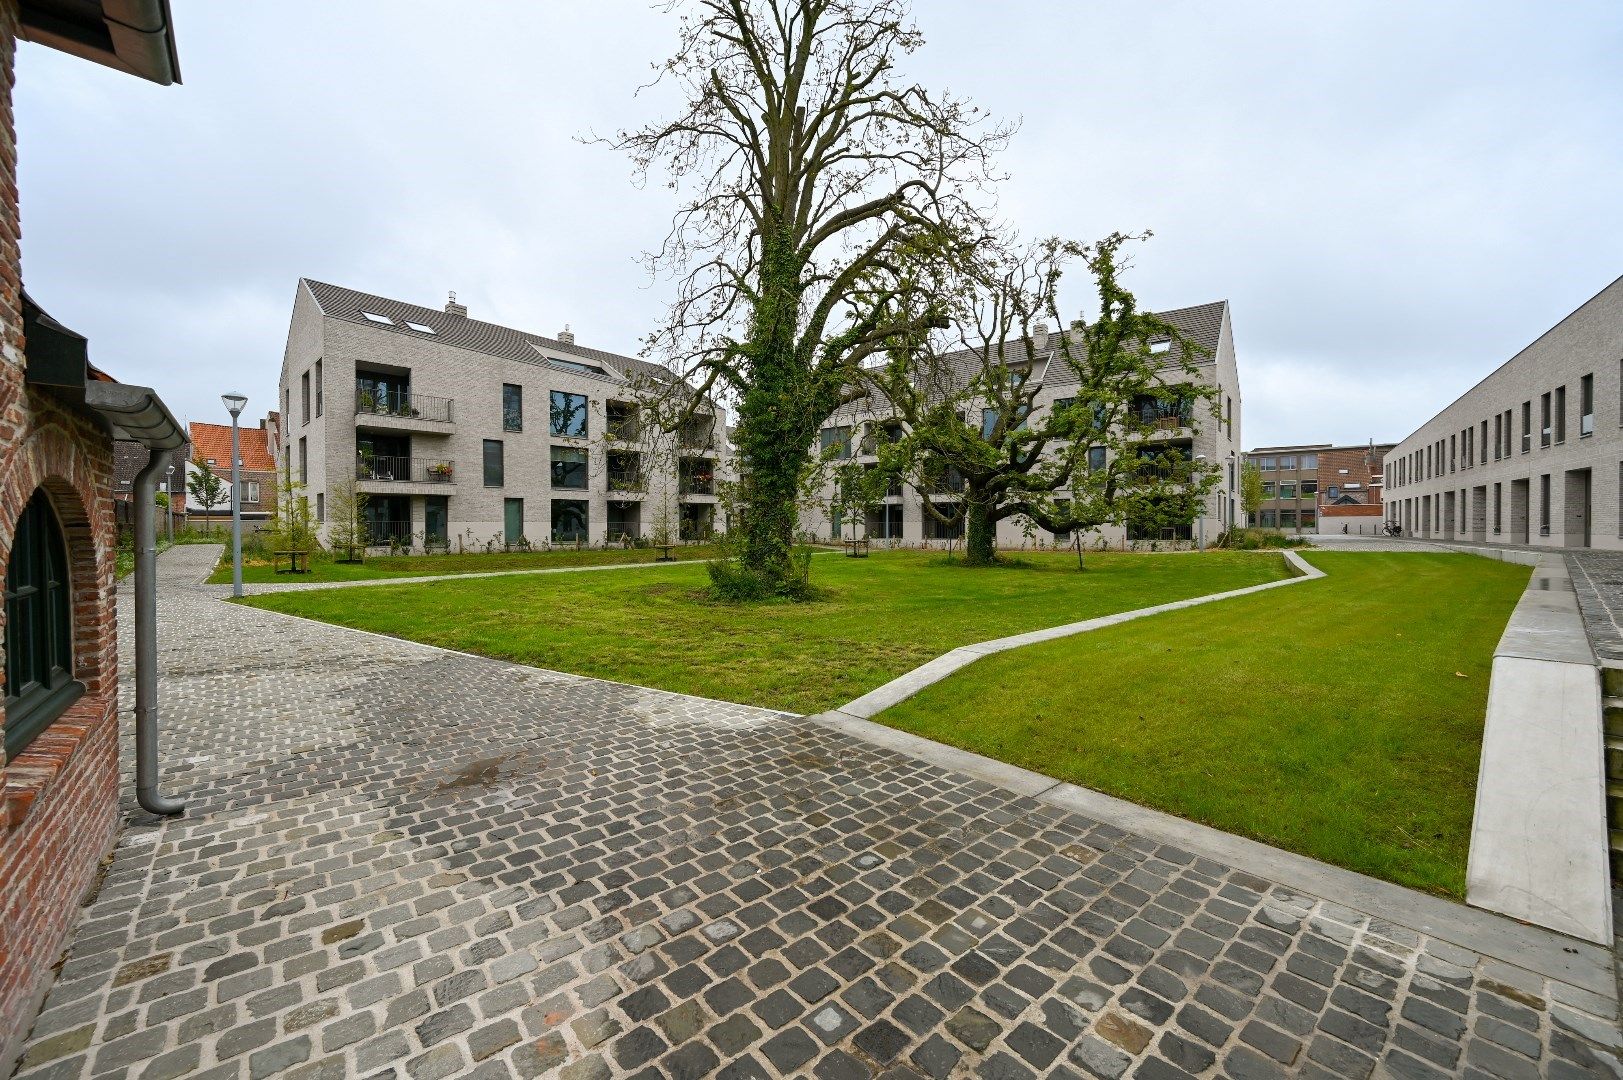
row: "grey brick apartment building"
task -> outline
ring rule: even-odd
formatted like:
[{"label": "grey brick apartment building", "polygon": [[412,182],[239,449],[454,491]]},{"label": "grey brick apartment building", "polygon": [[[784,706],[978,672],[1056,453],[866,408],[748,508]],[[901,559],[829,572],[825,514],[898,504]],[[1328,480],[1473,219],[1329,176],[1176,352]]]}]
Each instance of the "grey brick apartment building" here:
[{"label": "grey brick apartment building", "polygon": [[548,338],[472,318],[454,299],[441,310],[397,301],[303,278],[299,280],[278,391],[287,466],[326,534],[329,504],[351,481],[365,499],[371,543],[460,550],[518,543],[595,544],[654,534],[657,520],[668,520],[671,535],[698,538],[715,526],[715,479],[725,456],[724,417],[708,412],[668,439],[668,453],[641,408],[642,394],[671,376],[664,369],[637,359],[575,345],[569,331]]},{"label": "grey brick apartment building", "polygon": [[[1172,531],[1177,535],[1155,539],[1189,539],[1203,528],[1206,539],[1212,541],[1235,520],[1239,509],[1239,468],[1242,402],[1228,301],[1217,302],[1158,313],[1207,352],[1196,360],[1195,382],[1215,388],[1221,419],[1213,418],[1207,405],[1197,405],[1190,417],[1145,417],[1159,428],[1153,440],[1158,446],[1174,446],[1188,460],[1203,456],[1221,471],[1219,483],[1207,497],[1204,516]],[[962,536],[962,525],[945,525],[923,507],[924,499],[950,505],[951,491],[928,494],[899,484],[864,524],[867,539],[911,545],[943,545]],[[843,458],[868,463],[878,463],[868,429],[889,419],[887,411],[859,400],[825,423],[820,444]],[[1029,378],[1043,382],[1031,406],[1038,417],[1056,402],[1077,396],[1076,375],[1059,356],[1060,336],[1038,333],[1041,339]],[[1004,548],[1067,545],[1071,538],[1037,530],[1029,537],[1018,519],[1006,519],[998,524],[997,544]],[[833,538],[837,524],[828,516],[826,495],[821,506],[811,506],[801,513],[801,530],[820,538]],[[1168,343],[1152,344],[1152,349],[1168,348],[1166,371],[1176,383],[1190,380]],[[1130,523],[1101,530],[1100,536],[1112,544],[1128,538],[1142,539]],[[850,538],[855,525],[844,521],[842,535]],[[1158,404],[1147,399],[1143,407],[1154,410]]]},{"label": "grey brick apartment building", "polygon": [[1386,516],[1412,535],[1488,543],[1623,550],[1623,295],[1623,278],[1619,278],[1539,337],[1401,442],[1386,458]]}]

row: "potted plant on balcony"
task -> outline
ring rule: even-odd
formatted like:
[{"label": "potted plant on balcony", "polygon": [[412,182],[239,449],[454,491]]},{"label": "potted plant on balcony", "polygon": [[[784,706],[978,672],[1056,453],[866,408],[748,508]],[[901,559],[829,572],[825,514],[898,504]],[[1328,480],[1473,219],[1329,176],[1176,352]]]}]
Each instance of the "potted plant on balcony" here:
[{"label": "potted plant on balcony", "polygon": [[450,482],[453,476],[453,464],[449,462],[438,462],[428,466],[428,473],[431,479],[440,482]]}]

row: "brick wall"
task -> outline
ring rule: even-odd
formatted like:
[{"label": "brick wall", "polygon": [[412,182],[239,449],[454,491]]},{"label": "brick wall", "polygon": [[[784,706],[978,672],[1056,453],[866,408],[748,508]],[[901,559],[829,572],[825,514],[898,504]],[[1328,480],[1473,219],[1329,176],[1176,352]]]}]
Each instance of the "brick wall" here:
[{"label": "brick wall", "polygon": [[38,488],[47,490],[66,534],[75,625],[73,644],[75,675],[86,685],[86,695],[14,759],[0,765],[0,929],[0,1067],[10,1065],[100,859],[110,845],[118,817],[116,626],[113,602],[114,541],[112,440],[81,410],[50,392],[25,386],[15,135],[12,110],[17,13],[14,0],[0,0],[0,245],[0,567],[8,562],[17,518]]}]

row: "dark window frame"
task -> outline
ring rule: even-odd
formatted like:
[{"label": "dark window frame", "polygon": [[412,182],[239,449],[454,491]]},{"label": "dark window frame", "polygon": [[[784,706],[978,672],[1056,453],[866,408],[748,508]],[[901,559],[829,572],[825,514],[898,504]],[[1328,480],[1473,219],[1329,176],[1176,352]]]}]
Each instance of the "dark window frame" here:
[{"label": "dark window frame", "polygon": [[[484,486],[490,488],[499,488],[504,486],[505,480],[504,448],[502,440],[485,439],[482,444],[482,477]],[[494,447],[494,458],[491,454]],[[495,480],[491,480],[494,473]]]},{"label": "dark window frame", "polygon": [[523,389],[521,384],[504,384],[502,386],[502,427],[505,432],[523,432]]},{"label": "dark window frame", "polygon": [[[549,450],[550,476],[551,486],[556,489],[585,491],[589,489],[589,455],[584,448],[569,446],[551,446]],[[578,474],[578,483],[567,482]],[[578,455],[578,460],[573,459],[572,455]]]},{"label": "dark window frame", "polygon": [[[552,436],[583,439],[589,437],[589,400],[587,395],[552,389],[549,393],[549,429]],[[578,415],[578,430],[571,430]]]},{"label": "dark window frame", "polygon": [[74,607],[66,534],[44,489],[37,489],[16,523],[5,579],[4,598],[6,615],[4,748],[8,759],[14,758],[84,693],[84,685],[74,677]]}]

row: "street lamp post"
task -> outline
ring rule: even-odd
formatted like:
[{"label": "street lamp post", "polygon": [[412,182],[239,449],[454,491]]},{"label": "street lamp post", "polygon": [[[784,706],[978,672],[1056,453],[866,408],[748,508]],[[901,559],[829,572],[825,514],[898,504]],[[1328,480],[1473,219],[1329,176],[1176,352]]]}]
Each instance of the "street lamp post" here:
[{"label": "street lamp post", "polygon": [[247,402],[247,398],[239,393],[228,393],[222,396],[222,401],[230,413],[232,421],[231,462],[231,488],[230,499],[232,516],[233,597],[242,597],[242,568],[241,535],[239,418]]},{"label": "street lamp post", "polygon": [[[1205,549],[1204,528],[1204,522],[1208,506],[1205,491],[1202,495],[1202,505],[1198,514],[1199,542],[1199,551],[1203,553]],[[1197,463],[1207,461],[1207,455],[1199,454],[1194,457]]]}]

